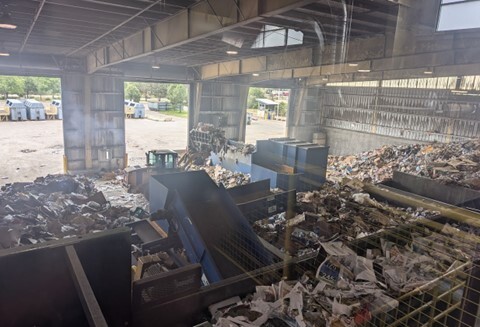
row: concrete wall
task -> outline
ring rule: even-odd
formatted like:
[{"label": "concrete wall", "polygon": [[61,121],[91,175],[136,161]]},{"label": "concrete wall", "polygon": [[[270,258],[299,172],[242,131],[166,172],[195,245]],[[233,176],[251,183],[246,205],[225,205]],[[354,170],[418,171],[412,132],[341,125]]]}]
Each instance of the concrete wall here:
[{"label": "concrete wall", "polygon": [[68,160],[67,170],[71,171],[78,171],[86,169],[85,154],[85,121],[84,117],[85,97],[85,76],[82,74],[64,74],[61,79],[62,89],[63,119],[64,149],[64,153]]},{"label": "concrete wall", "polygon": [[311,141],[314,133],[319,131],[322,120],[320,109],[323,101],[322,90],[317,87],[310,88],[302,87],[292,89],[290,94],[288,115],[287,120],[287,136],[304,141]]},{"label": "concrete wall", "polygon": [[98,75],[89,75],[73,73],[67,73],[62,78],[62,97],[65,156],[67,157],[67,170],[74,172],[86,170],[95,171],[102,169],[111,170],[125,168],[125,128],[123,103],[124,99],[124,91],[123,80],[117,77]]},{"label": "concrete wall", "polygon": [[330,147],[329,152],[330,155],[347,155],[359,153],[382,147],[384,145],[402,145],[416,143],[415,141],[378,135],[373,135],[369,133],[365,133],[342,129],[332,128],[323,128],[322,130],[327,134],[327,143]]}]

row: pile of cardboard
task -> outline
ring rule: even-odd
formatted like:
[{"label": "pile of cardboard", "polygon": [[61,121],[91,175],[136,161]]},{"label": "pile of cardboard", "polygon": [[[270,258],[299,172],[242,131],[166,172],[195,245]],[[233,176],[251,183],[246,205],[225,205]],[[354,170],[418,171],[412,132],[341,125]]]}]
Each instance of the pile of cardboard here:
[{"label": "pile of cardboard", "polygon": [[394,170],[431,178],[446,184],[458,185],[474,189],[480,190],[480,139],[467,142],[418,144],[397,146],[385,146],[381,148],[356,155],[346,156],[330,156],[327,177],[332,180],[337,181],[346,176],[353,177],[366,181],[375,182],[381,182],[391,178]]},{"label": "pile of cardboard", "polygon": [[187,170],[192,170],[190,171],[199,170],[205,170],[212,179],[218,185],[222,185],[226,188],[231,188],[237,186],[244,185],[250,183],[250,175],[239,172],[233,172],[224,168],[219,165],[214,166],[206,165],[200,166],[194,165],[190,165]]}]

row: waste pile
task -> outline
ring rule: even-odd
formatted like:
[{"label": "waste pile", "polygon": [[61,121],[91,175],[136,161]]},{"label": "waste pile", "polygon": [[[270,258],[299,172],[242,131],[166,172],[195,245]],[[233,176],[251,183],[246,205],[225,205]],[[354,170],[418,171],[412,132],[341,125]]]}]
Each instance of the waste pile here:
[{"label": "waste pile", "polygon": [[229,140],[225,136],[225,131],[210,124],[200,123],[196,127],[190,131],[189,144],[188,150],[184,156],[179,161],[179,165],[182,167],[187,167],[191,164],[197,165],[205,165],[212,153],[216,153],[219,157],[223,157],[229,153],[240,153],[245,156],[252,154],[256,149],[255,145]]},{"label": "waste pile", "polygon": [[49,175],[37,179],[32,183],[15,183],[2,187],[0,194],[0,248],[6,248],[29,244],[36,244],[41,242],[94,232],[123,226],[126,223],[137,219],[131,212],[132,207],[113,206],[106,199],[103,193],[97,190],[93,180],[86,177],[63,175]]},{"label": "waste pile", "polygon": [[251,178],[249,174],[245,174],[240,172],[233,172],[224,168],[219,165],[214,166],[208,165],[202,165],[200,166],[191,164],[184,170],[190,171],[201,170],[205,170],[213,181],[218,185],[222,185],[226,188],[230,188],[250,183]]},{"label": "waste pile", "polygon": [[[412,222],[420,218],[431,218],[439,213],[418,208],[398,208],[388,204],[377,201],[355,186],[354,180],[345,184],[326,182],[319,191],[297,193],[297,216],[287,221],[284,214],[277,215],[265,220],[258,221],[254,226],[257,234],[278,248],[293,254],[299,255],[318,250],[321,242],[333,240],[349,241],[358,238],[364,237],[387,228],[395,227],[401,224]],[[285,244],[289,244],[290,249],[285,249]],[[291,233],[291,237],[286,240],[286,236]]]},{"label": "waste pile", "polygon": [[252,144],[248,144],[241,142],[232,141],[228,141],[224,147],[219,153],[220,156],[227,154],[228,152],[239,153],[243,154],[245,156],[254,153],[256,150],[256,146]]},{"label": "waste pile", "polygon": [[144,210],[149,211],[149,202],[143,194],[139,193],[133,193],[127,192],[127,189],[123,181],[123,173],[118,173],[120,174],[115,176],[116,178],[112,180],[105,180],[99,179],[95,180],[95,186],[97,190],[103,193],[108,200],[111,206],[125,207],[131,209],[141,208]]},{"label": "waste pile", "polygon": [[225,135],[225,131],[221,129],[217,128],[213,125],[200,122],[195,128],[190,131],[190,139],[189,147],[197,152],[204,152],[209,155],[211,151],[217,153],[221,151],[227,142]]},{"label": "waste pile", "polygon": [[396,146],[385,146],[381,148],[356,155],[344,156],[330,156],[327,177],[332,180],[339,180],[345,176],[354,177],[364,181],[377,183],[391,178],[394,170],[431,178],[446,184],[458,185],[474,189],[480,190],[480,139],[465,142],[420,144]]},{"label": "waste pile", "polygon": [[[421,235],[412,235],[412,243],[402,246],[383,238],[376,244],[370,244],[364,256],[359,255],[349,246],[342,242],[321,242],[322,263],[317,267],[308,268],[299,279],[290,281],[284,280],[270,286],[257,286],[255,293],[216,313],[212,319],[215,326],[227,327],[242,326],[325,326],[346,327],[361,326],[369,323],[387,325],[393,322],[395,315],[375,316],[383,312],[391,312],[398,307],[398,314],[402,317],[417,306],[413,306],[408,298],[400,301],[400,297],[421,287],[421,293],[430,292],[435,293],[434,288],[449,290],[456,283],[462,283],[457,274],[465,270],[465,262],[471,259],[475,252],[474,242],[459,248],[452,247],[448,231],[452,226],[444,225],[447,230],[440,233],[428,231]],[[447,280],[439,279],[449,271],[451,277]],[[453,296],[452,301],[458,301]]]}]

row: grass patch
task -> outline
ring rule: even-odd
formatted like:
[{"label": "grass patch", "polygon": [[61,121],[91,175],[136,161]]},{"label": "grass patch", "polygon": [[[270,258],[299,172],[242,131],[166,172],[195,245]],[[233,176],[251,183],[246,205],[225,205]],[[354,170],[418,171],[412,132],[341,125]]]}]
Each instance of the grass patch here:
[{"label": "grass patch", "polygon": [[188,111],[184,111],[180,112],[175,110],[169,110],[167,111],[157,111],[160,113],[165,115],[177,117],[184,118],[188,118]]}]

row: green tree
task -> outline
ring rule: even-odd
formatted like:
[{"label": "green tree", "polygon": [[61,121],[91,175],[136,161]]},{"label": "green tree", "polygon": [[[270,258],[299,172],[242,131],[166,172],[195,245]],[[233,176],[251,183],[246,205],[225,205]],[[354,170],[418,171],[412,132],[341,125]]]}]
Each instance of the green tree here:
[{"label": "green tree", "polygon": [[251,87],[250,89],[249,87],[248,104],[248,108],[253,109],[258,109],[258,104],[256,100],[256,99],[261,98],[265,98],[265,89],[253,87]]},{"label": "green tree", "polygon": [[46,78],[46,83],[45,87],[47,91],[47,93],[52,95],[52,100],[54,97],[54,96],[60,93],[60,87],[61,89],[60,83],[60,79],[56,78]]},{"label": "green tree", "polygon": [[154,96],[160,100],[161,98],[165,98],[167,97],[168,89],[168,84],[160,83],[151,83],[150,86],[150,94]]},{"label": "green tree", "polygon": [[11,94],[23,95],[23,81],[21,77],[15,76],[0,76],[0,93],[4,95],[5,99],[7,99],[10,93]]},{"label": "green tree", "polygon": [[136,102],[139,102],[141,97],[141,93],[137,86],[135,84],[131,83],[127,83],[125,90],[125,92],[126,98],[132,100]]},{"label": "green tree", "polygon": [[174,107],[179,107],[179,111],[182,111],[183,105],[187,103],[187,98],[188,98],[186,86],[181,84],[173,84],[168,87],[167,96],[167,97],[171,102]]},{"label": "green tree", "polygon": [[148,102],[148,94],[150,90],[150,83],[146,83],[139,82],[135,83],[134,83],[137,88],[141,93],[144,97],[146,102],[147,100]]},{"label": "green tree", "polygon": [[26,96],[26,98],[28,98],[30,94],[37,92],[38,92],[38,88],[36,79],[32,77],[26,77],[23,82],[24,88],[24,92]]},{"label": "green tree", "polygon": [[43,95],[47,95],[48,94],[52,96],[52,99],[56,94],[60,93],[60,79],[56,78],[42,77],[37,77],[36,79],[38,91],[41,99]]},{"label": "green tree", "polygon": [[285,117],[287,112],[287,106],[288,108],[287,102],[283,101],[282,100],[279,104],[278,112],[279,116]]},{"label": "green tree", "polygon": [[8,89],[6,83],[6,77],[4,76],[0,76],[0,92],[5,99],[8,97]]}]

